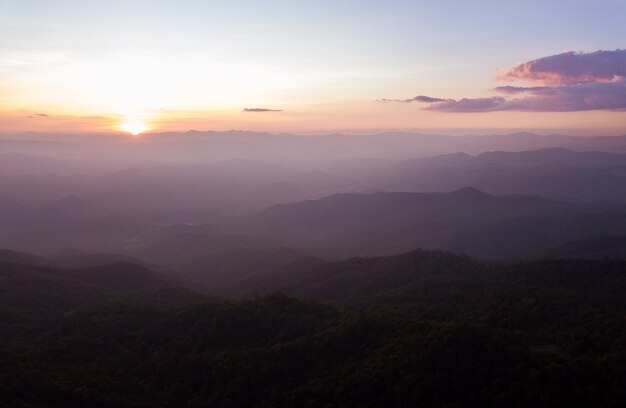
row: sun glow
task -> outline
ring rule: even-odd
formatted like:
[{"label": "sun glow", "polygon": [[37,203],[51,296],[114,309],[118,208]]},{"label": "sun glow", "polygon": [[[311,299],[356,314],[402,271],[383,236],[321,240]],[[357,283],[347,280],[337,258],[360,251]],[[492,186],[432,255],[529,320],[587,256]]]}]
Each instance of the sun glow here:
[{"label": "sun glow", "polygon": [[121,125],[120,128],[124,131],[129,133],[134,136],[137,136],[142,133],[149,129],[148,128],[144,123],[135,121],[136,122],[128,122]]}]

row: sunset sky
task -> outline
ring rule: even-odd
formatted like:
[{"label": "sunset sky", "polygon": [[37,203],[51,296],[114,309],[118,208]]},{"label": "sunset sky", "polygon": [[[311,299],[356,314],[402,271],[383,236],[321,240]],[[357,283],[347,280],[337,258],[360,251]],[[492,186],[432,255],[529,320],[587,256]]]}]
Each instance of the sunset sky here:
[{"label": "sunset sky", "polygon": [[158,1],[0,0],[0,133],[31,131],[62,132],[125,132],[241,129],[301,133],[331,131],[482,129],[576,129],[605,134],[626,133],[626,50],[626,0],[479,1],[369,1],[365,0],[299,1]]}]

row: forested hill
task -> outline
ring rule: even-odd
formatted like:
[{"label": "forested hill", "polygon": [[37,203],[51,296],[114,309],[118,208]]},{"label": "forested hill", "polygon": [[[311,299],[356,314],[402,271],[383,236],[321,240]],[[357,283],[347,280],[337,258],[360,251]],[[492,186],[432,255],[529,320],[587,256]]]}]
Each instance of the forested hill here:
[{"label": "forested hill", "polygon": [[[626,261],[553,260],[512,264],[486,264],[442,252],[416,251],[392,257],[359,258],[333,263],[311,262],[282,287],[267,286],[308,300],[272,294],[241,302],[210,301],[185,290],[179,290],[145,268],[125,263],[82,269],[62,269],[16,263],[0,263],[3,340],[0,344],[0,406],[17,407],[266,407],[425,406],[572,407],[593,406],[622,407],[626,392]],[[130,279],[119,282],[122,273]]]}]

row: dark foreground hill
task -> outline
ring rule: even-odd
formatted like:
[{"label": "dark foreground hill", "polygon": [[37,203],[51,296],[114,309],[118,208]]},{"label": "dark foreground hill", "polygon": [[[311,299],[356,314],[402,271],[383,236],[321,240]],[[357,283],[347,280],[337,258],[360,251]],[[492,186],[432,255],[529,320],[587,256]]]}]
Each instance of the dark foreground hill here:
[{"label": "dark foreground hill", "polygon": [[[488,406],[507,407],[622,407],[626,397],[626,261],[555,260],[510,264],[486,264],[443,252],[415,251],[392,257],[350,259],[342,262],[305,262],[299,271],[268,279],[264,290],[281,290],[310,300],[271,295],[240,302],[203,301],[190,292],[177,292],[189,302],[163,302],[146,295],[172,286],[141,267],[122,263],[96,268],[66,270],[15,263],[0,263],[3,335],[0,345],[0,407],[344,407],[441,407]],[[41,309],[55,313],[32,313]]]},{"label": "dark foreground hill", "polygon": [[85,306],[110,301],[130,301],[158,305],[169,305],[184,304],[196,301],[202,297],[186,289],[180,287],[180,283],[137,264],[118,261],[100,265],[87,267],[67,268],[54,267],[49,264],[58,261],[38,256],[7,251],[0,251],[0,332],[4,333],[0,341],[0,345],[12,340],[14,335],[18,339],[21,335],[29,336],[40,332],[68,313]]}]

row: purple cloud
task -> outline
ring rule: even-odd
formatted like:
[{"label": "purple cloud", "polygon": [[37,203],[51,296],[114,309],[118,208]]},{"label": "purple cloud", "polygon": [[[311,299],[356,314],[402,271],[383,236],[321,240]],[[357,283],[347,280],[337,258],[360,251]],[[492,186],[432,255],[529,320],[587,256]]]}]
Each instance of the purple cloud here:
[{"label": "purple cloud", "polygon": [[597,110],[626,110],[626,50],[598,51],[590,53],[580,53],[570,52],[537,59],[515,66],[497,79],[523,80],[533,84],[542,84],[533,86],[499,86],[493,90],[503,95],[483,98],[444,99],[421,96],[405,100],[392,100],[384,99],[380,101],[419,102],[429,105],[423,109],[446,112],[479,112],[502,111],[551,112],[567,112]]},{"label": "purple cloud", "polygon": [[272,112],[282,112],[282,110],[275,109],[259,108],[246,108],[242,111],[247,112],[257,113]]},{"label": "purple cloud", "polygon": [[554,93],[554,88],[552,87],[541,86],[529,87],[505,86],[501,86],[493,89],[497,92],[509,95],[524,94],[532,94],[536,95],[545,94],[550,94]]},{"label": "purple cloud", "polygon": [[504,73],[496,76],[499,80],[514,81],[519,80],[541,85],[570,85],[597,82],[611,82],[623,80],[626,75],[626,50],[618,49],[614,51],[607,51],[601,50],[589,53],[568,52],[536,59],[514,66]]},{"label": "purple cloud", "polygon": [[466,98],[459,100],[449,99],[444,102],[432,103],[424,109],[429,110],[449,112],[474,112],[507,111],[548,112],[567,112],[597,110],[626,110],[626,81],[617,83],[592,83],[568,86],[550,87],[502,87],[496,88],[497,91],[511,95],[522,95],[516,98],[508,99],[501,97],[497,97],[470,99]]}]

